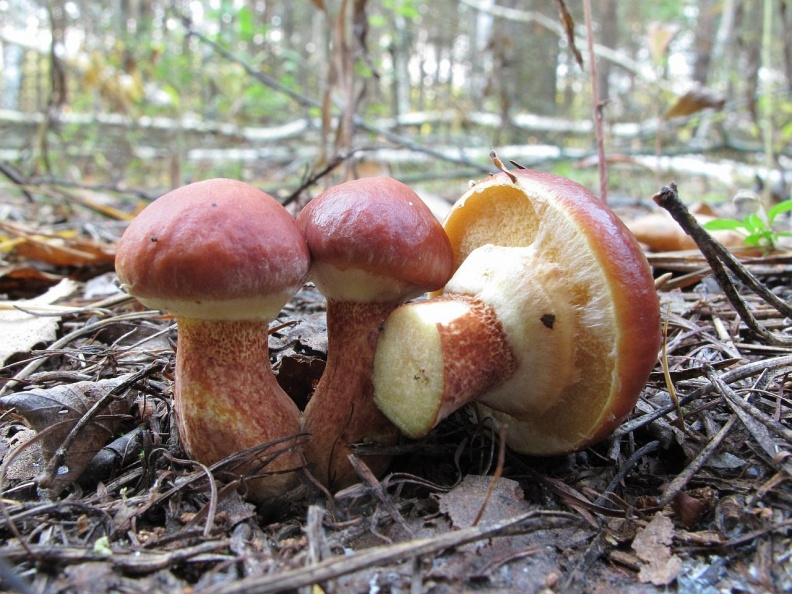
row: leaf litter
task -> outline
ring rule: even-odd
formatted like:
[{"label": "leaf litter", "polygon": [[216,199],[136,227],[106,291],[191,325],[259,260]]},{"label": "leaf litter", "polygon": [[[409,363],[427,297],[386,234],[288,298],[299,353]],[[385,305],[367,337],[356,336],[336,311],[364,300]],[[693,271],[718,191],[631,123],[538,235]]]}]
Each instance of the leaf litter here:
[{"label": "leaf litter", "polygon": [[[17,241],[18,246],[50,242],[60,248],[54,261],[44,257],[53,251],[7,248],[0,274],[0,293],[9,296],[3,303],[37,297],[65,282],[82,289],[44,298],[53,311],[23,314],[49,328],[9,351],[2,369],[0,442],[3,470],[0,509],[0,573],[7,586],[23,591],[277,592],[317,586],[316,592],[449,592],[462,590],[547,592],[784,591],[792,589],[790,457],[792,450],[792,349],[783,340],[792,334],[792,322],[760,295],[728,274],[734,292],[724,292],[699,251],[651,254],[667,329],[664,366],[658,363],[633,414],[610,440],[586,451],[547,460],[499,453],[498,437],[489,426],[472,425],[466,412],[458,412],[419,443],[406,440],[389,449],[396,457],[390,473],[379,481],[359,465],[360,483],[331,496],[306,478],[298,492],[258,508],[243,499],[245,477],[234,473],[235,464],[260,452],[243,452],[208,469],[185,458],[172,427],[173,356],[177,337],[173,320],[114,292],[105,274],[113,242],[94,238],[15,225],[16,241],[22,228],[32,241]],[[306,402],[322,371],[326,352],[323,299],[310,285],[291,301],[271,328],[272,363],[284,388],[298,402]],[[788,303],[792,297],[792,256],[782,253],[739,258],[764,288]],[[274,457],[292,442],[262,445],[260,450]],[[93,261],[81,247],[94,241]],[[766,335],[750,330],[758,322]],[[752,314],[746,323],[738,308]]]}]

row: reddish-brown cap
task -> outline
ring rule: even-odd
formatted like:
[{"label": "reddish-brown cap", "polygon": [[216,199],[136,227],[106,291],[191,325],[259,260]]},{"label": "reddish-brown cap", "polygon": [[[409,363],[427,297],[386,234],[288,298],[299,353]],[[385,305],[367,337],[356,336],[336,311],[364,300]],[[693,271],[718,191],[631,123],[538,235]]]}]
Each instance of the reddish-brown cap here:
[{"label": "reddish-brown cap", "polygon": [[211,179],[181,187],[155,200],[132,221],[119,242],[116,258],[116,273],[125,289],[147,306],[168,311],[175,315],[203,319],[272,319],[304,282],[310,265],[310,255],[304,239],[293,217],[272,197],[242,182],[226,179]]},{"label": "reddish-brown cap", "polygon": [[308,243],[313,261],[311,276],[321,291],[330,299],[361,302],[403,300],[443,286],[453,272],[453,255],[448,239],[441,225],[416,193],[406,185],[390,177],[374,177],[350,181],[330,188],[312,200],[299,215],[297,221]]}]

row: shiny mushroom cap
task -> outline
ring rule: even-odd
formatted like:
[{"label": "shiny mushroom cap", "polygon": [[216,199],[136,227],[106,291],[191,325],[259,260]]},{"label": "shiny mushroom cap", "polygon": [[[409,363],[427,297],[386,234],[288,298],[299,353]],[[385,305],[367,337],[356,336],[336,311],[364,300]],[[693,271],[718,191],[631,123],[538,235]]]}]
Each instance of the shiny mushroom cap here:
[{"label": "shiny mushroom cap", "polygon": [[356,302],[402,301],[442,287],[452,273],[452,251],[443,228],[417,194],[405,184],[388,177],[373,177],[342,183],[327,190],[312,200],[298,216],[298,223],[309,245],[313,261],[311,277],[327,299]]},{"label": "shiny mushroom cap", "polygon": [[293,217],[271,196],[244,183],[228,179],[212,179],[187,185],[167,193],[146,207],[131,223],[120,240],[116,258],[116,269],[119,280],[125,290],[149,307],[167,311],[177,316],[209,320],[243,320],[272,319],[305,281],[310,264],[308,247]]}]

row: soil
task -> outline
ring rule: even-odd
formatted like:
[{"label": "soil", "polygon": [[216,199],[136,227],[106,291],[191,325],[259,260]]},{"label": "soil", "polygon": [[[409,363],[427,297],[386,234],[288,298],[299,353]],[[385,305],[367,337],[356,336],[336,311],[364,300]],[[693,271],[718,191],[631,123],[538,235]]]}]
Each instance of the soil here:
[{"label": "soil", "polygon": [[[781,339],[774,343],[750,331],[698,252],[652,255],[666,330],[665,350],[633,413],[610,439],[587,450],[557,458],[534,459],[502,450],[490,425],[472,423],[468,409],[453,415],[422,441],[404,441],[382,453],[395,455],[389,473],[379,480],[362,471],[360,483],[331,495],[303,476],[300,488],[281,499],[257,506],[243,499],[244,484],[221,464],[212,470],[188,460],[173,428],[171,403],[177,330],[171,318],[142,308],[113,285],[112,252],[123,225],[62,197],[45,205],[12,197],[0,231],[6,249],[0,270],[0,293],[7,302],[36,298],[56,286],[65,292],[48,309],[39,303],[0,311],[1,342],[11,342],[12,314],[39,321],[27,343],[15,348],[0,370],[3,412],[0,422],[0,455],[3,459],[0,508],[0,572],[5,590],[27,592],[433,592],[792,592],[792,396],[792,321],[732,275],[733,286],[764,329]],[[309,285],[292,300],[274,325],[270,340],[272,362],[282,385],[302,408],[323,370],[326,351],[323,298]],[[762,286],[788,303],[792,300],[792,254],[741,258]],[[372,447],[360,446],[357,455],[372,454]],[[98,400],[109,407],[89,413]],[[80,418],[85,428],[71,435]],[[269,453],[283,445],[263,444]]]}]

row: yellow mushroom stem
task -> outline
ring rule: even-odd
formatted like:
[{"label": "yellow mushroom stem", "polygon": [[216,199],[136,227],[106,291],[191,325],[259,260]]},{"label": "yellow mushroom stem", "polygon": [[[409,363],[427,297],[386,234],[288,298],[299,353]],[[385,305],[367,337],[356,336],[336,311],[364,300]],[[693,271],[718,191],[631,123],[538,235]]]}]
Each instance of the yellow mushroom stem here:
[{"label": "yellow mushroom stem", "polygon": [[402,432],[412,438],[422,437],[442,419],[473,399],[516,417],[542,413],[557,403],[562,391],[578,379],[575,360],[576,311],[571,304],[565,269],[542,258],[534,247],[508,247],[485,245],[472,251],[449,282],[442,296],[401,306],[388,317],[378,341],[374,364],[375,403]]}]

